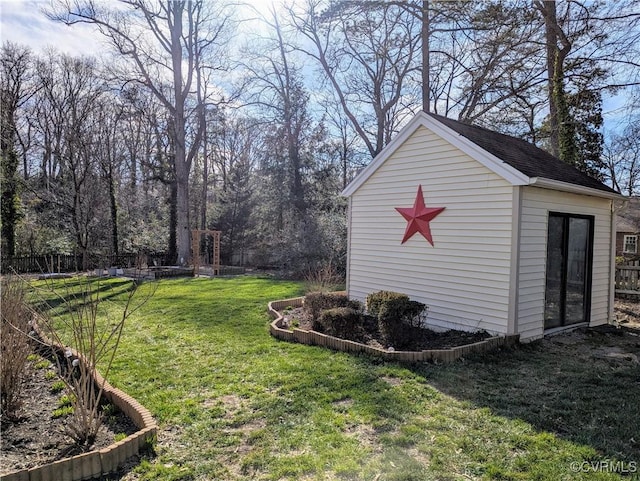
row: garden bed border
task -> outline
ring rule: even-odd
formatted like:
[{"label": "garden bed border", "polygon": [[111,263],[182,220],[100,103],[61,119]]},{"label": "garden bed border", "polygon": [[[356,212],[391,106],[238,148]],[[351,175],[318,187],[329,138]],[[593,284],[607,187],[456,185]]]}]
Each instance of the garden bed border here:
[{"label": "garden bed border", "polygon": [[[0,476],[0,481],[78,481],[99,478],[105,475],[116,472],[124,465],[126,461],[146,449],[156,441],[158,427],[151,413],[135,399],[124,392],[110,385],[99,372],[95,371],[94,376],[94,381],[98,386],[103,384],[103,397],[123,412],[137,427],[138,431],[107,447],[60,460],[36,467],[11,472]],[[63,353],[65,348],[54,343],[37,329],[40,339],[46,344]],[[72,351],[73,356],[84,362],[83,357],[76,352]]]},{"label": "garden bed border", "polygon": [[[270,325],[270,334],[274,337],[284,341],[321,346],[340,351],[349,352],[362,352],[381,357],[387,360],[406,362],[418,362],[429,361],[441,363],[450,363],[471,354],[489,352],[501,347],[511,347],[517,344],[519,340],[519,334],[490,337],[482,341],[447,349],[412,351],[391,351],[320,333],[296,328],[292,330],[284,327],[284,317],[281,311],[285,308],[290,307],[297,308],[302,306],[304,302],[304,297],[272,301],[267,304],[270,315],[274,318]],[[342,291],[336,294],[347,294]]]}]

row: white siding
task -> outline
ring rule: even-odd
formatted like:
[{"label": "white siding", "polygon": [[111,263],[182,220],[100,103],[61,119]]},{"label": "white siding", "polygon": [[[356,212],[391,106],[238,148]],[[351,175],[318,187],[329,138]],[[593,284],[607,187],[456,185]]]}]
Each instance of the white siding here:
[{"label": "white siding", "polygon": [[[427,321],[430,326],[443,328],[482,329],[497,333],[506,333],[509,304],[513,186],[493,172],[424,127],[419,127],[351,197],[348,295],[363,301],[369,293],[381,290],[391,290],[406,293],[413,299],[426,303],[430,308]],[[394,207],[412,207],[419,185],[422,185],[426,207],[446,207],[430,224],[435,247],[431,245],[418,233],[405,243],[401,243],[407,223]]]},{"label": "white siding", "polygon": [[606,199],[566,193],[533,187],[523,187],[521,215],[520,272],[518,286],[518,330],[521,335],[521,340],[534,339],[542,336],[544,331],[544,309],[547,231],[549,211],[594,216],[594,240],[592,277],[591,326],[608,322],[610,283],[611,201]]}]

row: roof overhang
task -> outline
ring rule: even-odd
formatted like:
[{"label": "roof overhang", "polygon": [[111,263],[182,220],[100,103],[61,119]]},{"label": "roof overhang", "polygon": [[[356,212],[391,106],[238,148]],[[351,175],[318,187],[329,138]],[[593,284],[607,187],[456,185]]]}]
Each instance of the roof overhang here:
[{"label": "roof overhang", "polygon": [[559,191],[602,198],[614,200],[626,200],[625,196],[618,193],[587,187],[565,182],[539,177],[534,177],[529,179],[529,185]]}]

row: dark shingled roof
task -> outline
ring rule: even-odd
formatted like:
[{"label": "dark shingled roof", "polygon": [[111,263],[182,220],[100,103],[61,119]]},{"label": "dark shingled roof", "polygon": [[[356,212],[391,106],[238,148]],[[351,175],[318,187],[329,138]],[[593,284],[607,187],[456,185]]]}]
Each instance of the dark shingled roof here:
[{"label": "dark shingled roof", "polygon": [[526,141],[507,135],[498,133],[481,127],[469,125],[446,117],[430,113],[429,115],[517,170],[530,177],[539,177],[573,184],[616,194],[616,191],[572,166],[563,162],[547,152]]}]

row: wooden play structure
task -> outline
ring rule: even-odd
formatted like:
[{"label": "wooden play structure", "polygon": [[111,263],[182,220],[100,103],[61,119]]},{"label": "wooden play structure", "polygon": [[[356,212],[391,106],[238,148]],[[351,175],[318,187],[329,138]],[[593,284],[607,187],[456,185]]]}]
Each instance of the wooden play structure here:
[{"label": "wooden play structure", "polygon": [[213,275],[220,275],[220,243],[221,231],[192,229],[191,233],[192,247],[192,262],[194,269],[194,276],[199,275],[201,267],[205,267],[211,269]]}]

